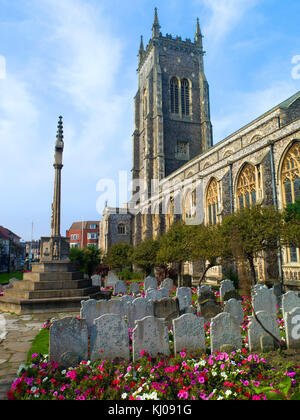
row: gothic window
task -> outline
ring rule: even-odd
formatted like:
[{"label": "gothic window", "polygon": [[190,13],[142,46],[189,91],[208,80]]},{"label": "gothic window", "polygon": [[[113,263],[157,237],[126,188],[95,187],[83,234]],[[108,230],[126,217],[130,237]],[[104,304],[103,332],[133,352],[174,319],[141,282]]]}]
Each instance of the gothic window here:
[{"label": "gothic window", "polygon": [[239,177],[237,187],[237,191],[238,205],[240,209],[248,207],[252,207],[256,205],[257,200],[256,181],[255,171],[255,167],[249,164],[247,164],[242,171]]},{"label": "gothic window", "polygon": [[207,212],[207,218],[209,225],[213,225],[217,224],[218,202],[218,184],[216,179],[213,179],[210,183],[210,184],[207,191],[206,206]]},{"label": "gothic window", "polygon": [[196,215],[196,190],[192,190],[194,191],[190,191],[187,193],[183,203],[183,212],[184,220],[191,219],[189,218],[194,218]]},{"label": "gothic window", "polygon": [[183,79],[181,82],[181,101],[182,115],[185,116],[189,116],[190,114],[190,89],[189,82],[187,79]]},{"label": "gothic window", "polygon": [[[281,172],[281,180],[282,188],[283,204],[285,208],[289,204],[295,203],[296,200],[300,198],[300,142],[296,142],[289,150],[284,159]],[[293,247],[286,249],[286,258],[288,263],[295,263],[300,262],[300,250],[296,248]]]},{"label": "gothic window", "polygon": [[118,234],[121,235],[125,235],[126,233],[126,227],[124,223],[120,223],[118,226]]},{"label": "gothic window", "polygon": [[174,76],[171,80],[170,85],[170,99],[171,109],[171,113],[175,114],[179,114],[179,83],[177,78],[175,77]]}]

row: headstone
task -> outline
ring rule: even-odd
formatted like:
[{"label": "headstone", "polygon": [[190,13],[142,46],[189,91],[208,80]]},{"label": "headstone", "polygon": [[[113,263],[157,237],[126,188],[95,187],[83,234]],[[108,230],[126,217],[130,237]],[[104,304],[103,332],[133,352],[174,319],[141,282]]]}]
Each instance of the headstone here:
[{"label": "headstone", "polygon": [[223,302],[225,302],[231,299],[233,299],[241,301],[241,297],[238,291],[236,290],[231,290],[227,292],[226,291],[223,297]]},{"label": "headstone", "polygon": [[121,317],[125,315],[124,310],[124,303],[119,299],[112,300],[98,300],[100,301],[92,300],[82,301],[81,304],[80,318],[84,319],[86,320],[89,332],[90,333],[95,319],[96,319],[105,314],[115,314]]},{"label": "headstone", "polygon": [[160,289],[148,289],[146,293],[146,299],[151,300],[158,300],[169,297],[169,290],[164,288]]},{"label": "headstone", "polygon": [[130,285],[130,289],[129,289],[131,294],[136,294],[140,293],[140,287],[138,283],[134,282],[133,281]]},{"label": "headstone", "polygon": [[156,278],[149,276],[144,280],[144,289],[145,293],[148,289],[156,289],[158,285],[157,286],[157,282]]},{"label": "headstone", "polygon": [[49,356],[49,360],[57,363],[62,367],[68,368],[77,366],[82,361],[88,361],[88,329],[86,321],[82,319],[68,317],[63,319],[54,321],[50,329]]},{"label": "headstone", "polygon": [[286,334],[287,345],[288,349],[296,350],[300,350],[300,307],[295,307],[294,309],[287,313],[285,313],[285,319],[284,317]]},{"label": "headstone", "polygon": [[162,288],[165,288],[171,291],[173,289],[174,285],[174,283],[172,279],[168,278],[167,278],[165,279],[164,279],[161,285]]},{"label": "headstone", "polygon": [[226,300],[224,307],[224,312],[228,312],[229,313],[236,319],[239,324],[243,324],[244,320],[244,314],[243,307],[241,301],[239,301],[235,299],[231,299],[227,301]]},{"label": "headstone", "polygon": [[108,287],[112,287],[114,288],[116,283],[120,280],[119,279],[115,272],[113,271],[109,271],[106,282],[106,286]]},{"label": "headstone", "polygon": [[265,285],[264,287],[257,288],[253,294],[252,295],[252,301],[254,310],[256,313],[259,312],[264,311],[275,316],[277,316],[277,300],[275,295],[274,294],[272,289],[268,289]]},{"label": "headstone", "polygon": [[141,359],[141,352],[145,351],[150,354],[151,357],[167,357],[170,355],[169,342],[169,330],[166,324],[164,319],[155,318],[154,316],[149,316],[136,321],[136,325],[133,332],[133,358],[134,362]]},{"label": "headstone", "polygon": [[[248,327],[248,334],[249,348],[250,352],[255,352],[261,350],[261,338],[267,334],[265,330],[259,325],[252,315],[251,321]],[[277,338],[280,340],[281,337],[280,332],[275,315],[265,311],[261,311],[256,313],[257,317],[265,328],[269,331]],[[274,347],[275,349],[275,344]]]},{"label": "headstone", "polygon": [[266,335],[260,337],[260,348],[263,353],[265,353],[273,351],[275,347],[273,338],[271,336],[266,334]]},{"label": "headstone", "polygon": [[129,360],[130,356],[128,327],[124,319],[115,314],[105,314],[95,320],[91,336],[91,361],[94,362],[98,360],[113,360],[120,359]]},{"label": "headstone", "polygon": [[197,313],[197,309],[192,305],[189,306],[184,309],[184,314],[192,314],[196,315]]},{"label": "headstone", "polygon": [[166,323],[170,328],[172,324],[172,320],[178,318],[180,313],[179,308],[179,302],[177,298],[163,298],[157,301],[154,301],[153,306],[154,304],[154,316],[157,318],[165,319]]},{"label": "headstone", "polygon": [[226,279],[221,282],[220,289],[220,299],[222,303],[224,301],[224,297],[225,293],[235,289],[233,282],[230,280]]},{"label": "headstone", "polygon": [[115,295],[122,294],[126,294],[128,289],[128,285],[124,281],[118,280],[120,281],[117,281],[114,287],[114,293]]},{"label": "headstone", "polygon": [[136,321],[144,318],[148,316],[153,316],[154,314],[154,305],[152,300],[148,300],[144,298],[137,298],[132,302],[127,304],[127,316],[129,327],[130,328],[134,328],[135,324]]},{"label": "headstone", "polygon": [[206,347],[205,342],[205,334],[204,319],[190,313],[187,313],[174,320],[173,319],[174,342],[174,353],[176,354],[184,350],[190,352],[194,355],[199,355],[204,352]]},{"label": "headstone", "polygon": [[211,323],[211,352],[213,353],[220,350],[222,346],[226,345],[230,345],[237,349],[242,349],[242,344],[241,331],[240,324],[228,313],[223,312],[218,315],[214,318]]},{"label": "headstone", "polygon": [[188,287],[181,287],[177,289],[176,297],[178,298],[179,302],[180,311],[182,311],[187,307],[191,305],[192,305],[192,293],[190,288]]},{"label": "headstone", "polygon": [[99,275],[93,275],[91,278],[93,287],[102,287],[102,277]]},{"label": "headstone", "polygon": [[300,307],[300,298],[297,292],[291,291],[289,291],[282,296],[282,308],[283,316],[284,318],[286,314],[290,312],[295,308]]},{"label": "headstone", "polygon": [[199,293],[198,302],[198,307],[199,315],[204,318],[206,322],[208,322],[213,318],[219,314],[221,310],[220,304],[218,303],[215,295],[212,291],[204,290]]},{"label": "headstone", "polygon": [[201,285],[201,286],[197,288],[197,292],[198,296],[199,297],[201,293],[206,292],[211,292],[212,290],[210,285]]},{"label": "headstone", "polygon": [[127,305],[128,303],[132,303],[136,298],[133,296],[129,295],[125,295],[121,297],[120,300],[122,302],[123,308],[123,312],[122,316],[127,316]]}]

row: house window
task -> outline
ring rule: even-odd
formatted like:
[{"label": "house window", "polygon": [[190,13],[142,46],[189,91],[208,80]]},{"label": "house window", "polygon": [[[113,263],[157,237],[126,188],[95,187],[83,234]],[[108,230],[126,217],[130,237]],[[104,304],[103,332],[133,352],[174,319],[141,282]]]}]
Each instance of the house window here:
[{"label": "house window", "polygon": [[207,192],[206,204],[207,214],[207,218],[209,225],[213,225],[217,224],[218,204],[218,184],[216,179],[213,179],[210,183]]},{"label": "house window", "polygon": [[182,115],[185,116],[189,116],[190,114],[190,88],[189,83],[187,79],[183,79],[181,82],[181,101]]},{"label": "house window", "polygon": [[179,114],[179,83],[177,78],[175,77],[174,76],[171,80],[170,85],[170,99],[171,109],[171,113],[175,114]]},{"label": "house window", "polygon": [[256,205],[257,200],[256,181],[255,171],[255,167],[249,164],[247,164],[242,171],[239,177],[237,187],[237,193],[238,205],[240,209],[248,207],[252,207]]},{"label": "house window", "polygon": [[90,229],[94,229],[93,230],[97,229],[97,225],[95,224],[90,224]]},{"label": "house window", "polygon": [[90,240],[94,240],[98,239],[98,234],[96,233],[88,233],[88,239]]},{"label": "house window", "polygon": [[125,235],[126,233],[126,227],[124,223],[120,223],[118,226],[118,234],[121,235]]},{"label": "house window", "polygon": [[[300,198],[300,142],[295,142],[292,146],[287,153],[285,157],[282,166],[281,175],[281,179],[283,202],[285,208],[289,204],[293,204],[296,200]],[[287,263],[300,263],[300,250],[296,248],[291,247],[286,249],[286,257]]]}]

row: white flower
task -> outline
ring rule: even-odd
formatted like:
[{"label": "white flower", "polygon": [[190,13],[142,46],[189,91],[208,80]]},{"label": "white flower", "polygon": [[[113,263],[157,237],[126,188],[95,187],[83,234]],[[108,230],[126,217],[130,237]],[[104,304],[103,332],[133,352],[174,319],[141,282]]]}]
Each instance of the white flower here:
[{"label": "white flower", "polygon": [[64,370],[60,373],[63,375],[66,375],[66,370]]},{"label": "white flower", "polygon": [[231,390],[227,390],[225,393],[226,396],[230,396],[232,393],[232,391]]},{"label": "white flower", "polygon": [[220,398],[219,396],[217,400],[223,400],[223,397],[221,395]]},{"label": "white flower", "polygon": [[127,397],[127,393],[123,393],[121,396],[121,397],[124,401]]}]

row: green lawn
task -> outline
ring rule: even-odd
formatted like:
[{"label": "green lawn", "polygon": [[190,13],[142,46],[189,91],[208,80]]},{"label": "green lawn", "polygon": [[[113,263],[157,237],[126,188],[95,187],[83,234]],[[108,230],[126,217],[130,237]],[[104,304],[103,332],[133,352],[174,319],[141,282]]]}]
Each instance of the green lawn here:
[{"label": "green lawn", "polygon": [[32,354],[40,354],[45,355],[49,353],[49,342],[50,330],[47,328],[41,330],[32,343],[32,346],[27,355],[27,361],[30,362]]},{"label": "green lawn", "polygon": [[8,273],[0,273],[0,284],[8,284],[10,279],[15,278],[21,280],[23,280],[23,273],[19,271],[20,272]]}]

